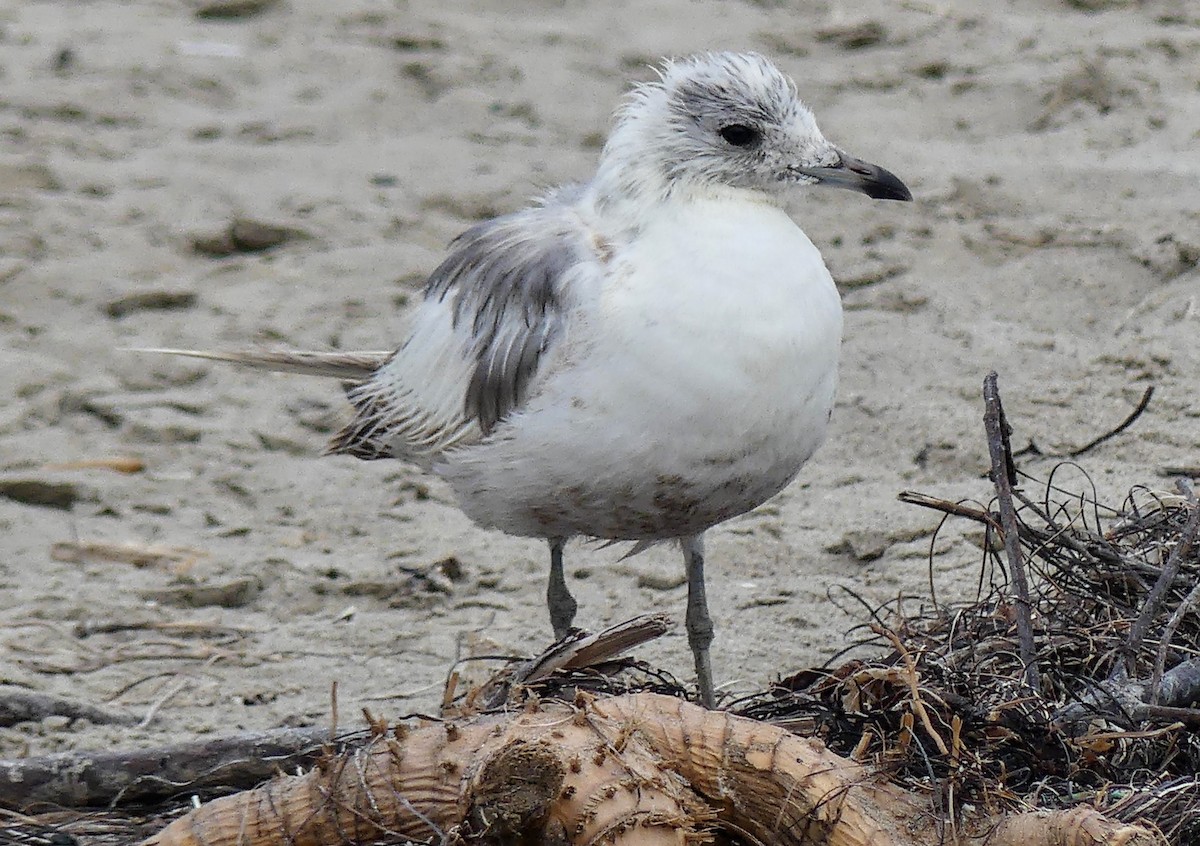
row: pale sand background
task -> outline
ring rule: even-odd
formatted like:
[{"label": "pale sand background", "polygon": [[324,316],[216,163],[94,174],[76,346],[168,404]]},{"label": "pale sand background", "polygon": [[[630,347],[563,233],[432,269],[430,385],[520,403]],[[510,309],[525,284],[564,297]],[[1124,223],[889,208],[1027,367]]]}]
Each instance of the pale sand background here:
[{"label": "pale sand background", "polygon": [[[905,487],[951,497],[988,497],[979,387],[986,370],[997,367],[1018,446],[1032,438],[1045,450],[1076,447],[1120,421],[1149,384],[1159,390],[1137,426],[1085,457],[1102,499],[1118,502],[1133,482],[1167,485],[1161,466],[1200,463],[1200,11],[1192,0],[1099,3],[1095,12],[1061,1],[820,3],[728,2],[413,3],[288,1],[251,20],[200,21],[186,2],[8,2],[0,13],[0,478],[74,484],[78,499],[69,511],[0,499],[0,681],[141,715],[163,699],[147,727],[100,727],[58,718],[0,731],[0,755],[178,739],[197,733],[327,721],[330,682],[338,680],[343,723],[365,705],[387,715],[432,708],[452,659],[468,651],[523,653],[547,643],[544,545],[472,528],[437,483],[397,464],[316,457],[341,402],[336,384],[121,353],[128,346],[390,348],[400,315],[449,239],[474,220],[518,207],[545,186],[589,175],[617,98],[658,56],[714,48],[759,49],[792,73],[830,139],[904,177],[919,199],[906,206],[833,191],[799,193],[792,209],[843,284],[848,318],[842,388],[830,440],[793,486],[775,501],[710,533],[716,676],[740,691],[832,656],[861,615],[837,588],[847,585],[874,602],[927,594],[926,556],[936,515],[895,501]],[[660,607],[682,617],[685,594],[677,552],[664,546],[636,559],[574,545],[567,561],[587,628]],[[229,608],[154,593],[187,583],[161,568],[52,559],[52,543],[72,540],[174,545],[202,551],[185,576],[202,587],[252,579]],[[312,236],[265,254],[216,259],[194,253],[191,238],[219,230],[239,214],[300,228]],[[424,567],[454,555],[465,573],[450,593],[394,609],[387,594],[403,567]],[[933,567],[944,595],[969,595],[980,555],[958,527],[939,540]],[[136,292],[190,294],[192,305],[109,316],[110,304]],[[145,473],[46,469],[47,464],[120,455],[143,457]],[[691,663],[681,628],[643,655],[688,678]],[[76,637],[75,624],[204,622],[198,634],[141,628]],[[1054,459],[1026,459],[1024,468],[1045,476]]]}]

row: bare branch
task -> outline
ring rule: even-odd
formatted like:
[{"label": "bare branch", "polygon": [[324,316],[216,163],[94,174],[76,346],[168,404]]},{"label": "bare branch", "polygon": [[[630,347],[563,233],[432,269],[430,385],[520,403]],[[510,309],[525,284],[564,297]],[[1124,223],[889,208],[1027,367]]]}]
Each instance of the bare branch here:
[{"label": "bare branch", "polygon": [[1035,691],[1040,691],[1040,680],[1035,660],[1034,641],[1028,583],[1020,542],[1019,529],[1012,490],[1016,477],[1009,440],[1010,430],[1005,419],[998,389],[996,372],[992,371],[985,377],[983,390],[985,404],[984,421],[991,461],[991,477],[997,493],[1004,544],[1016,594],[1016,620],[1018,632],[1020,656],[1025,668],[1026,683]]}]

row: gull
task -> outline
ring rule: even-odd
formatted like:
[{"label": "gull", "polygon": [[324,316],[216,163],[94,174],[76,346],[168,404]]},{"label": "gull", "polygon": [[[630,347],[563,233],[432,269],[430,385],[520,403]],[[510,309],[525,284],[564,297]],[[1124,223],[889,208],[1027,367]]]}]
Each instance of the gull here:
[{"label": "gull", "polygon": [[634,543],[629,556],[663,541],[679,543],[687,576],[686,630],[702,701],[711,708],[715,699],[709,651],[714,634],[705,591],[705,530],[765,503],[791,481],[823,440],[834,401],[842,327],[841,299],[819,251],[782,208],[791,189],[818,184],[850,189],[878,199],[912,200],[910,192],[893,173],[850,156],[825,139],[790,78],[756,53],[706,53],[663,63],[655,80],[635,87],[621,105],[591,181],[550,190],[535,206],[476,224],[453,240],[447,257],[432,273],[398,350],[385,353],[160,350],[265,368],[333,377],[344,381],[354,419],[332,438],[327,453],[410,462],[446,480],[465,514],[481,526],[548,541],[550,557],[547,603],[555,637],[568,634],[578,608],[564,577],[564,546],[572,538]]}]

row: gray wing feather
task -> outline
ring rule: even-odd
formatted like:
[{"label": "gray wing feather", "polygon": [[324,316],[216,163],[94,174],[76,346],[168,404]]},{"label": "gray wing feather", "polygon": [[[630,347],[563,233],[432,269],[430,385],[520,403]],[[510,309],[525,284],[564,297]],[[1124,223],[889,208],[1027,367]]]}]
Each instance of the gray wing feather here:
[{"label": "gray wing feather", "polygon": [[[357,415],[332,441],[328,451],[368,458],[400,457],[423,463],[449,447],[470,442],[489,433],[527,399],[546,354],[562,336],[579,292],[571,290],[571,279],[582,263],[597,261],[596,240],[570,206],[578,189],[563,189],[546,198],[542,205],[474,225],[452,242],[450,255],[430,274],[421,308],[445,308],[451,337],[417,332],[372,379],[347,391]],[[461,377],[440,371],[447,378],[461,378],[461,407],[446,410],[428,387],[411,381],[438,377],[429,368],[432,361],[450,362],[449,370],[463,370]],[[421,344],[456,344],[451,360],[440,357],[447,349],[430,350]]]},{"label": "gray wing feather", "polygon": [[450,304],[456,326],[470,326],[470,355],[477,361],[464,398],[464,410],[469,418],[477,419],[485,434],[521,403],[543,353],[556,341],[565,320],[562,284],[568,270],[590,256],[580,222],[566,211],[560,194],[545,205],[474,225],[453,242],[451,255],[431,274],[425,295]]}]

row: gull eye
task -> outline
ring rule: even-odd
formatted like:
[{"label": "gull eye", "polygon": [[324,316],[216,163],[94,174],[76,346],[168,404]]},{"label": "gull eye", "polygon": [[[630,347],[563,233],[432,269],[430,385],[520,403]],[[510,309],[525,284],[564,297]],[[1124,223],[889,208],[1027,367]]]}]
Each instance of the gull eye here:
[{"label": "gull eye", "polygon": [[721,128],[718,132],[723,139],[730,145],[743,148],[753,146],[761,140],[761,134],[756,128],[742,124],[731,124]]}]

